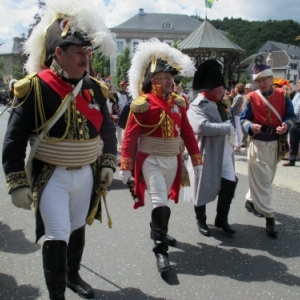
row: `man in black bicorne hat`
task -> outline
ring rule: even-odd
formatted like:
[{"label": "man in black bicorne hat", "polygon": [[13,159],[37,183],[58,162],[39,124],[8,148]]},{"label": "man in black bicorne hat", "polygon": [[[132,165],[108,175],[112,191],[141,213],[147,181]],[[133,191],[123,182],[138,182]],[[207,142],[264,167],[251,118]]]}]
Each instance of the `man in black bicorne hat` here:
[{"label": "man in black bicorne hat", "polygon": [[206,204],[213,201],[218,197],[217,206],[217,214],[214,223],[216,227],[222,228],[225,233],[233,235],[236,231],[228,224],[228,218],[230,207],[238,181],[238,179],[235,175],[233,150],[235,143],[235,137],[233,124],[229,101],[223,100],[225,84],[221,69],[221,65],[215,60],[207,60],[198,67],[193,79],[193,89],[199,92],[198,96],[190,105],[187,115],[197,139],[198,145],[203,156],[203,170],[198,174],[194,174],[190,159],[187,166],[191,180],[191,186],[185,189],[184,197],[185,201],[193,203],[198,227],[200,233],[206,236],[210,236],[210,230],[206,222],[207,218],[206,213]]}]

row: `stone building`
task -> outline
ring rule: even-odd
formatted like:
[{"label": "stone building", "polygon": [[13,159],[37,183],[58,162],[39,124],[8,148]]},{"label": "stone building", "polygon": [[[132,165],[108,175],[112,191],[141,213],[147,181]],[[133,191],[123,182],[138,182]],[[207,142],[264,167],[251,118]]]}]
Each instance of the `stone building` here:
[{"label": "stone building", "polygon": [[[111,31],[116,34],[117,51],[117,55],[121,54],[128,44],[130,51],[130,56],[132,57],[135,51],[135,47],[139,41],[148,39],[152,37],[156,37],[161,41],[165,42],[171,45],[178,41],[179,42],[186,38],[188,35],[201,25],[200,21],[187,15],[177,14],[151,13],[146,13],[143,8],[139,8],[139,13],[116,27],[110,28]],[[115,70],[116,64],[116,59],[111,59],[111,74]]]},{"label": "stone building", "polygon": [[13,79],[14,70],[14,66],[17,62],[21,62],[21,66],[25,62],[26,58],[22,53],[22,43],[26,41],[24,40],[26,39],[17,37],[0,45],[0,57],[3,62],[3,68],[0,72],[1,72],[0,77],[0,87],[3,88],[7,88],[10,80]]}]

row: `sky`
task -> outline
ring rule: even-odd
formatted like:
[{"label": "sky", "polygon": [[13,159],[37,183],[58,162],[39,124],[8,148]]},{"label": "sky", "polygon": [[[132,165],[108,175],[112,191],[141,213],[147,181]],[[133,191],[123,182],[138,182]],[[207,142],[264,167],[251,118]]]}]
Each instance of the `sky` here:
[{"label": "sky", "polygon": [[[214,19],[233,18],[239,18],[251,21],[284,20],[290,19],[295,21],[300,22],[300,0],[215,0],[211,9],[205,9],[205,0],[146,0],[90,0],[99,10],[103,20],[107,27],[111,28],[124,22],[138,13],[140,8],[143,8],[145,13],[175,13],[191,15],[198,15],[202,18]],[[28,28],[34,21],[34,15],[39,12],[37,4],[37,0],[0,0],[0,43],[10,40],[25,33],[26,37]],[[88,5],[89,1],[82,0]],[[44,0],[47,2],[52,0]]]}]

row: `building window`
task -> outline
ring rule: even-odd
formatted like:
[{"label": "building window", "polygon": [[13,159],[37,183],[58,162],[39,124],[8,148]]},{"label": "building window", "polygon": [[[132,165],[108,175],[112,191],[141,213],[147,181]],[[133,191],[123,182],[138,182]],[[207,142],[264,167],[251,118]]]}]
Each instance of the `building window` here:
[{"label": "building window", "polygon": [[131,40],[130,45],[130,53],[131,57],[133,56],[136,51],[136,48],[140,41],[141,40],[136,39],[132,39],[134,40]]},{"label": "building window", "polygon": [[164,26],[165,29],[172,29],[172,24],[170,20],[166,20],[168,21],[165,21]]},{"label": "building window", "polygon": [[174,40],[163,40],[163,42],[164,42],[170,46],[172,46],[174,44]]},{"label": "building window", "polygon": [[296,75],[294,75],[294,81],[292,82],[297,83],[298,81],[298,76]]},{"label": "building window", "polygon": [[116,39],[117,49],[117,55],[121,54],[124,50],[125,48],[126,43],[125,39]]}]

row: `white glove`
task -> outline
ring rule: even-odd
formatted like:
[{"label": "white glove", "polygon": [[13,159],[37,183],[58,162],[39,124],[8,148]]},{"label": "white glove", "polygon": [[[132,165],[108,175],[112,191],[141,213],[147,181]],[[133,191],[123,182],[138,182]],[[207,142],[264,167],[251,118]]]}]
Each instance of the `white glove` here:
[{"label": "white glove", "polygon": [[121,179],[124,184],[127,184],[128,180],[132,177],[132,172],[129,170],[121,170],[119,174]]},{"label": "white glove", "polygon": [[202,173],[203,167],[203,165],[197,165],[193,167],[195,175],[196,178],[200,177]]},{"label": "white glove", "polygon": [[231,122],[229,121],[231,120],[227,120],[226,123],[228,123],[230,126],[229,142],[233,147],[234,147],[236,143],[236,139],[235,130]]},{"label": "white glove", "polygon": [[28,210],[31,210],[31,205],[34,199],[32,194],[30,188],[21,188],[12,192],[11,196],[12,202],[16,207],[21,208]]},{"label": "white glove", "polygon": [[110,168],[103,167],[100,171],[100,187],[105,188],[106,188],[111,185],[111,184],[113,180],[113,170]]}]

